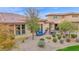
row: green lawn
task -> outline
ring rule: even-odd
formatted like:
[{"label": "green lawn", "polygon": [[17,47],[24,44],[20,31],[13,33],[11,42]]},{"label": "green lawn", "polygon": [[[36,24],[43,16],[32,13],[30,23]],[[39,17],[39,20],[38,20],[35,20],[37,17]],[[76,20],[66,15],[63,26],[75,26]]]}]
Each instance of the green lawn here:
[{"label": "green lawn", "polygon": [[59,51],[79,51],[79,45],[74,45],[76,46],[71,46],[60,49],[56,50]]}]

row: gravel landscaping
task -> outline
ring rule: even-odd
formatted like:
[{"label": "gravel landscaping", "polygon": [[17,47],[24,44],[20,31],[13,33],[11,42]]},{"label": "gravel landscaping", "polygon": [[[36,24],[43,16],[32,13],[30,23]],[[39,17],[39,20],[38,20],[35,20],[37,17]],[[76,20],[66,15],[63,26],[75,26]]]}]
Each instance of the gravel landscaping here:
[{"label": "gravel landscaping", "polygon": [[43,48],[38,47],[38,45],[37,44],[40,38],[43,38],[47,36],[51,36],[49,35],[46,35],[42,36],[36,36],[34,40],[31,39],[31,36],[27,39],[23,42],[25,43],[21,42],[18,41],[16,44],[16,47],[11,50],[12,51],[56,51],[58,49],[69,46],[78,45],[79,45],[79,43],[75,42],[68,42],[70,43],[66,42],[65,41],[62,45],[58,40],[56,43],[51,40],[49,40],[45,39],[45,47]]}]

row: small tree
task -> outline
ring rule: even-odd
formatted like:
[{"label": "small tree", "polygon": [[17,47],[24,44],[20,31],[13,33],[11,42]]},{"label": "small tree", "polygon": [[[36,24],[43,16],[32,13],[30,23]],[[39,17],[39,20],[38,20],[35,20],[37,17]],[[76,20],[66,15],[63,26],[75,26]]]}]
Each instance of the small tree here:
[{"label": "small tree", "polygon": [[72,22],[64,21],[58,25],[60,31],[74,31],[78,29],[78,27],[74,24]]},{"label": "small tree", "polygon": [[62,32],[67,32],[65,31],[71,32],[77,30],[78,28],[76,25],[71,22],[67,21],[65,21],[61,22],[58,26],[59,30]]},{"label": "small tree", "polygon": [[39,20],[38,15],[38,10],[35,8],[29,8],[27,9],[28,21],[26,22],[27,26],[28,30],[29,29],[32,34],[32,39],[34,39],[34,35],[35,33],[39,28],[39,22],[38,24]]}]

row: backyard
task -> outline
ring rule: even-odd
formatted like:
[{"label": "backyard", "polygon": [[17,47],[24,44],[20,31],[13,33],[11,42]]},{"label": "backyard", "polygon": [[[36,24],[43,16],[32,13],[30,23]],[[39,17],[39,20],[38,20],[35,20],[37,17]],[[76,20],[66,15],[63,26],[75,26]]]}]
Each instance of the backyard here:
[{"label": "backyard", "polygon": [[[33,35],[30,36],[26,39],[27,38],[23,39],[21,37],[21,41],[20,39],[16,39],[15,44],[16,47],[11,50],[15,51],[13,50],[22,51],[55,51],[64,47],[67,47],[73,45],[71,46],[75,45],[79,45],[79,35],[77,34],[78,30],[78,28],[76,24],[72,22],[68,21],[62,21],[61,23],[57,23],[57,27],[56,25],[55,27],[51,32],[52,27],[51,26],[56,24],[51,24],[51,22],[47,21],[47,23],[51,25],[48,25],[48,28],[47,30],[43,28],[44,27],[46,26],[42,26],[40,29],[40,24],[41,24],[43,23],[39,23],[39,16],[38,18],[39,13],[37,9],[33,8],[28,8],[27,11],[27,13],[26,13],[29,18],[27,19],[29,19],[26,24],[27,25],[27,29],[31,31],[29,32]],[[46,30],[45,32],[42,30]]]},{"label": "backyard", "polygon": [[[72,42],[67,42],[64,40],[64,43],[60,43],[60,40],[57,40],[57,42],[52,41],[52,36],[47,34],[43,36],[36,36],[34,40],[31,39],[31,36],[28,39],[26,39],[23,41],[22,40],[16,40],[16,44],[15,44],[15,47],[11,49],[11,51],[55,51],[62,48],[70,46],[79,45],[79,43],[75,41],[72,41]],[[45,39],[45,47],[40,47],[38,46],[38,42],[39,42],[40,38],[44,38]],[[51,37],[51,39],[49,38],[48,40],[47,37]],[[77,47],[77,49],[79,49],[79,47]],[[72,51],[72,49],[69,50],[69,51],[71,50]],[[75,47],[76,48],[76,47]],[[74,51],[74,50],[73,50]]]},{"label": "backyard", "polygon": [[[62,20],[61,22],[57,22],[57,23],[53,21],[45,20],[46,21],[40,20],[39,15],[38,9],[34,8],[28,8],[26,11],[26,15],[28,19],[28,21],[25,16],[24,20],[25,19],[23,23],[21,24],[22,23],[16,24],[17,23],[11,24],[0,24],[0,50],[20,51],[61,51],[59,50],[63,51],[65,50],[70,51],[75,50],[73,51],[78,50],[79,50],[79,34],[78,30],[79,32],[78,24],[71,22],[72,21]],[[63,48],[66,47],[68,48]]]}]

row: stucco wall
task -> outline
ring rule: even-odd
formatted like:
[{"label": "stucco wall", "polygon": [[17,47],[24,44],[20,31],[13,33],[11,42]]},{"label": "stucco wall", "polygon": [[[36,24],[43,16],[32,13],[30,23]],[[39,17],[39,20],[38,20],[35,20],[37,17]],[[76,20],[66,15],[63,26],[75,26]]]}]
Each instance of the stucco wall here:
[{"label": "stucco wall", "polygon": [[[65,15],[65,16],[58,16],[58,18],[56,19],[53,18],[54,15],[51,16],[49,16],[47,18],[48,21],[50,21],[50,22],[53,21],[54,22],[54,24],[56,23],[58,23],[58,24],[61,23],[62,21],[69,21],[72,22],[78,26],[78,29],[79,29],[79,15],[78,14],[77,15]],[[77,16],[77,17],[73,17],[73,16]],[[53,25],[54,26],[54,25]],[[54,28],[54,27],[53,27]]]},{"label": "stucco wall", "polygon": [[[67,16],[62,17],[64,16],[58,16],[58,18],[57,19],[53,19],[53,16],[48,16],[47,19],[49,21],[53,21],[53,20],[58,22],[59,21],[64,21],[62,20],[70,21],[74,21],[72,22],[79,21],[79,17],[79,15],[65,15]],[[78,16],[78,17],[71,17],[73,16]]]},{"label": "stucco wall", "polygon": [[27,25],[25,25],[25,34],[21,35],[17,35],[14,37],[18,38],[22,37],[20,38],[25,37],[29,37],[31,35],[30,30],[27,29]]}]

